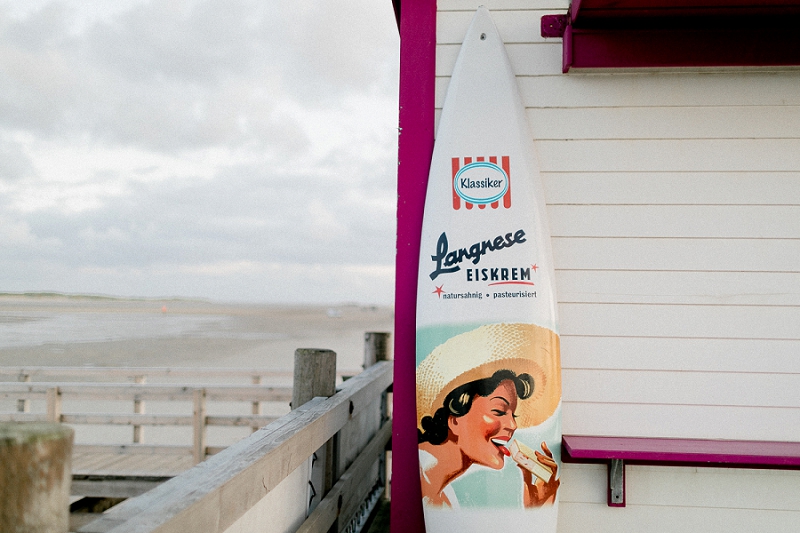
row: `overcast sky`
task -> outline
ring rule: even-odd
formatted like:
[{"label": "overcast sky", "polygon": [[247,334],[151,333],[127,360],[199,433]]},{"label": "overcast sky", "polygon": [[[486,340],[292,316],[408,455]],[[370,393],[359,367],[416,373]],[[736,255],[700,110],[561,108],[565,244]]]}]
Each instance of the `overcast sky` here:
[{"label": "overcast sky", "polygon": [[199,297],[222,301],[391,303],[393,298],[398,65],[399,39],[390,0],[113,0],[0,0],[0,292],[49,291],[147,297]]}]

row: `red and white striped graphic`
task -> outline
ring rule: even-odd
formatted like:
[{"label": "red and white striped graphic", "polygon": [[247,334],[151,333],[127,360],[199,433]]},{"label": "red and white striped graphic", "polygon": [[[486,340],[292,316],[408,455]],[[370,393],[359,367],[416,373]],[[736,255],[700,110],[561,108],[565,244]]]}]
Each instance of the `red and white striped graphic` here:
[{"label": "red and white striped graphic", "polygon": [[[452,157],[452,171],[451,182],[453,209],[457,210],[461,209],[462,203],[467,210],[473,209],[475,204],[463,201],[461,197],[457,193],[454,180],[459,171],[465,166],[474,162],[472,157],[463,157],[465,158]],[[502,198],[502,206],[507,209],[511,207],[511,189],[510,160],[509,156],[502,156],[500,165],[508,179],[508,187],[507,191]],[[487,160],[494,165],[498,165],[498,157],[492,156]],[[500,200],[490,203],[491,209],[497,209],[500,204]],[[479,162],[487,161],[485,157],[475,157],[474,161]],[[478,204],[478,209],[485,209],[488,204]]]}]

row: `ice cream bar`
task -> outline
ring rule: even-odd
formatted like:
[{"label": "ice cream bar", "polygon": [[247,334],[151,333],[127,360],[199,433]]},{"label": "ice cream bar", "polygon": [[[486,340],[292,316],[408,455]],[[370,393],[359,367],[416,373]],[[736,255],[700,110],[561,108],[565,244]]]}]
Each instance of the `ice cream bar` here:
[{"label": "ice cream bar", "polygon": [[537,461],[535,453],[532,449],[515,439],[509,447],[512,459],[539,478],[546,482],[549,481],[552,475],[552,471],[546,466]]}]

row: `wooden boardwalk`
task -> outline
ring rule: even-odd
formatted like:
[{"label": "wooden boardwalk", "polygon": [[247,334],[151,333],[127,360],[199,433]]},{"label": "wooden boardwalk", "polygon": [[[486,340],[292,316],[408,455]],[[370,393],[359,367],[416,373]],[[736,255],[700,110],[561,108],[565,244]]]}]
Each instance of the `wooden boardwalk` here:
[{"label": "wooden boardwalk", "polygon": [[[146,492],[104,511],[99,517],[74,529],[83,533],[179,531],[190,531],[202,522],[205,530],[220,533],[262,530],[267,516],[277,531],[312,533],[369,531],[377,515],[375,509],[386,490],[386,448],[392,433],[389,402],[393,374],[390,362],[380,362],[345,382],[328,397],[313,389],[306,399],[292,399],[299,406],[288,414],[194,467]],[[88,467],[94,473],[105,470],[107,476],[102,482],[135,483],[146,479],[111,475],[121,473],[126,463],[129,474],[143,475],[142,461],[122,462],[105,454],[94,454]],[[146,458],[145,447],[134,447],[138,459]],[[382,525],[371,529],[375,533],[386,531],[384,509]],[[316,453],[324,447],[326,453]]]},{"label": "wooden boardwalk", "polygon": [[82,450],[78,448],[72,454],[72,479],[71,493],[74,498],[128,498],[141,495],[170,479],[179,475],[193,467],[195,463],[191,454],[140,454],[131,454]]},{"label": "wooden boardwalk", "polygon": [[99,453],[77,450],[72,457],[72,471],[74,477],[123,477],[140,478],[159,477],[168,478],[176,476],[194,466],[193,457],[188,454],[184,455],[172,454],[137,454]]},{"label": "wooden boardwalk", "polygon": [[[365,338],[364,372],[347,371],[337,377],[334,353],[329,350],[298,350],[305,361],[296,368],[289,386],[286,373],[247,369],[95,368],[47,367],[0,367],[0,422],[54,421],[74,426],[82,431],[73,449],[71,469],[70,531],[105,533],[124,522],[130,531],[141,531],[141,520],[169,523],[179,530],[186,530],[196,513],[181,513],[180,509],[192,507],[201,515],[219,513],[218,533],[233,527],[233,509],[247,525],[244,530],[258,529],[260,508],[281,500],[279,515],[293,522],[305,516],[301,530],[307,533],[323,533],[329,530],[387,532],[388,505],[383,505],[382,521],[376,521],[380,499],[387,490],[385,449],[391,438],[390,397],[393,366],[385,361],[388,333],[368,333]],[[321,356],[332,360],[330,371],[310,380]],[[301,406],[282,417],[279,413],[291,404]],[[327,451],[321,460],[315,455],[323,445]],[[309,501],[307,491],[317,486]],[[216,494],[225,494],[221,504]]]},{"label": "wooden boardwalk", "polygon": [[[78,438],[72,455],[73,495],[100,498],[125,498],[137,496],[186,471],[196,464],[221,451],[225,447],[208,445],[207,428],[241,428],[244,435],[274,421],[277,417],[262,414],[262,408],[271,405],[285,410],[292,396],[291,373],[267,371],[260,369],[168,368],[0,367],[0,400],[4,400],[0,421],[15,422],[48,421],[69,424],[79,428],[108,434],[110,439],[102,444],[85,444]],[[150,443],[145,439],[145,426],[189,429],[180,439],[166,441],[162,438]],[[119,432],[107,431],[123,427],[132,431],[132,440],[119,439]],[[227,414],[209,414],[209,407],[227,405]]]}]

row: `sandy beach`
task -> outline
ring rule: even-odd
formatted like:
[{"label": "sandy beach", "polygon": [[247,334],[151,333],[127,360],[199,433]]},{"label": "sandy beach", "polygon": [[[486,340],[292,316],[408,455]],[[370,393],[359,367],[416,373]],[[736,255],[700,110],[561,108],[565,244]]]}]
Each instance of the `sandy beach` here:
[{"label": "sandy beach", "polygon": [[392,308],[349,305],[333,306],[279,306],[217,303],[194,300],[134,300],[54,295],[1,295],[0,300],[0,366],[156,366],[249,367],[273,370],[291,370],[295,348],[327,348],[337,352],[337,365],[340,370],[359,370],[362,361],[364,333],[368,331],[393,331]]},{"label": "sandy beach", "polygon": [[[133,300],[53,295],[0,295],[0,366],[182,367],[241,368],[291,372],[296,348],[326,348],[337,352],[337,368],[341,374],[360,373],[363,360],[365,332],[392,332],[393,314],[390,308],[349,305],[333,306],[284,306],[225,304],[192,300]],[[131,427],[75,426],[77,443],[130,443]],[[131,402],[94,402],[66,398],[63,406],[64,412],[131,412]],[[153,444],[190,443],[191,427],[147,427],[147,442]],[[250,433],[248,428],[209,428],[209,444],[227,446]],[[147,402],[147,413],[191,413],[191,402]],[[247,414],[250,404],[217,402],[208,404],[209,414]],[[288,404],[265,402],[263,414],[279,416],[288,412]],[[0,399],[0,412],[16,412],[16,399]],[[31,402],[32,413],[44,413],[46,408],[43,399]],[[151,377],[148,384],[184,379]],[[220,378],[213,381],[243,384],[241,378]],[[0,379],[15,381],[16,375]],[[64,380],[87,380],[78,376]]]}]

